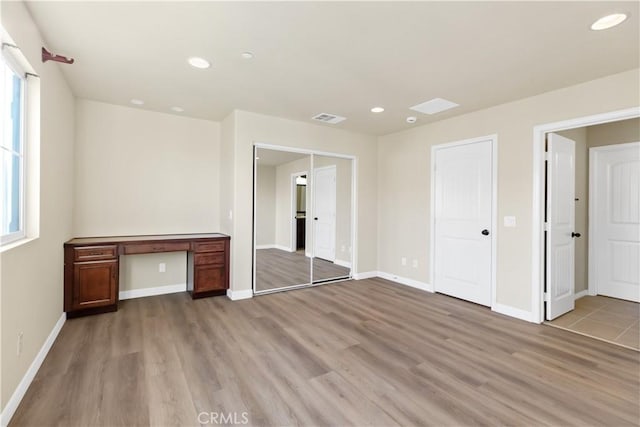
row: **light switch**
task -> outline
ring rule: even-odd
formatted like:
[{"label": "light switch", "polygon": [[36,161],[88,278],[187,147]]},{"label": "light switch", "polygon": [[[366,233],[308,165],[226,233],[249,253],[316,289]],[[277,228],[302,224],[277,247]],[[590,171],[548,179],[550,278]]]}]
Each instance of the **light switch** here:
[{"label": "light switch", "polygon": [[514,216],[505,216],[504,219],[504,226],[507,227],[516,227],[516,217]]}]

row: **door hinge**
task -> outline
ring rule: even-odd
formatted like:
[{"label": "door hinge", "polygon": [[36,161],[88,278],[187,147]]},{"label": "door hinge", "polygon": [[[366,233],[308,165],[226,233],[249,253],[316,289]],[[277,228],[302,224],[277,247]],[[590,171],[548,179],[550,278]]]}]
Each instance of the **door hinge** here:
[{"label": "door hinge", "polygon": [[543,225],[543,230],[545,231],[549,231],[549,224],[548,222],[544,222]]},{"label": "door hinge", "polygon": [[544,292],[543,295],[543,301],[545,302],[549,302],[549,294],[546,292]]},{"label": "door hinge", "polygon": [[548,152],[545,152],[544,156],[544,160],[549,161],[551,160],[551,153],[547,151]]}]

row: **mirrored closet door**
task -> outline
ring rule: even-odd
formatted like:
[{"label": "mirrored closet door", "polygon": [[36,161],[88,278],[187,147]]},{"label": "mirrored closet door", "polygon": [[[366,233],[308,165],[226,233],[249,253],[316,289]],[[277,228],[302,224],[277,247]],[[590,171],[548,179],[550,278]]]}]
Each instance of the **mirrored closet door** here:
[{"label": "mirrored closet door", "polygon": [[259,146],[254,148],[254,292],[258,294],[297,288],[351,278],[353,210],[352,205],[353,168],[352,159],[276,149]]}]

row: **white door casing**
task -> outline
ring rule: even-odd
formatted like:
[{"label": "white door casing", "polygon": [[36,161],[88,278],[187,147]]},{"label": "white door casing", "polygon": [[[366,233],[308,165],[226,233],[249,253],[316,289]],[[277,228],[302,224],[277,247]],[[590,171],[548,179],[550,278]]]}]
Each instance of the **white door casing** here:
[{"label": "white door casing", "polygon": [[598,294],[632,301],[640,302],[640,142],[590,148],[590,229],[589,254],[590,258],[589,285],[590,294]]},{"label": "white door casing", "polygon": [[328,166],[314,169],[313,184],[314,186],[313,195],[314,205],[313,203],[314,252],[312,256],[334,262],[335,258],[336,228],[336,166]]},{"label": "white door casing", "polygon": [[549,133],[547,143],[547,205],[546,276],[547,290],[546,319],[551,320],[574,309],[575,261],[575,243],[574,239],[575,223],[575,142],[569,139],[554,133]]},{"label": "white door casing", "polygon": [[433,150],[435,174],[434,179],[434,244],[432,257],[434,269],[433,278],[435,291],[491,307],[492,289],[492,265],[493,185],[493,140],[487,139],[474,142],[437,147]]}]

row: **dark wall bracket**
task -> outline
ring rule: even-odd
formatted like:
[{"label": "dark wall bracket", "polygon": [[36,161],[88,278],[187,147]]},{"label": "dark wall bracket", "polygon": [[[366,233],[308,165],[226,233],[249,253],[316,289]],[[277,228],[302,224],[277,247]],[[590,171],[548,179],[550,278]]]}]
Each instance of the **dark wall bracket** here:
[{"label": "dark wall bracket", "polygon": [[75,63],[73,58],[68,58],[64,56],[53,54],[46,49],[47,48],[42,47],[42,62],[53,61],[62,63],[67,64],[71,64]]}]

